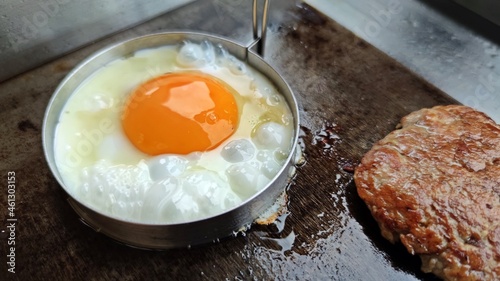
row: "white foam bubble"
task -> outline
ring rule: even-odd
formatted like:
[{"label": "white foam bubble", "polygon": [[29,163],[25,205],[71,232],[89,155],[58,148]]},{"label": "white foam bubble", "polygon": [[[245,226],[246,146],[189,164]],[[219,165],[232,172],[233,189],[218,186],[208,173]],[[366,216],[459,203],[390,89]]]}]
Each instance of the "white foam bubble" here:
[{"label": "white foam bubble", "polygon": [[239,164],[235,164],[230,166],[226,171],[227,176],[232,190],[243,198],[247,198],[251,196],[264,187],[269,181],[259,170],[259,168],[251,165],[241,163]]},{"label": "white foam bubble", "polygon": [[96,165],[84,169],[82,176],[83,185],[87,187],[79,191],[85,192],[84,197],[89,198],[91,203],[98,206],[104,206],[110,213],[121,217],[124,216],[135,220],[138,216],[139,212],[138,208],[142,205],[142,200],[144,192],[148,189],[151,184],[147,165],[142,161],[135,165],[112,165],[104,160],[99,160]]},{"label": "white foam bubble", "polygon": [[260,151],[257,155],[257,159],[261,162],[262,162],[262,165],[260,169],[265,175],[265,176],[269,178],[273,178],[278,172],[282,165],[278,162],[274,155],[275,154],[273,151],[267,150],[262,150],[264,151]]},{"label": "white foam bubble", "polygon": [[171,177],[169,177],[154,183],[145,194],[143,202],[143,206],[141,214],[141,219],[147,222],[154,222],[160,220],[162,216],[165,217],[165,216],[170,217],[175,216],[175,212],[170,208],[173,194],[179,188],[178,179]]},{"label": "white foam bubble", "polygon": [[185,67],[199,67],[203,66],[206,62],[205,57],[205,52],[200,45],[186,42],[181,48],[177,57],[177,62],[180,66]]},{"label": "white foam bubble", "polygon": [[242,162],[247,161],[253,158],[255,154],[255,148],[253,144],[249,140],[245,139],[239,139],[230,142],[224,146],[221,152],[221,156],[227,161],[233,163]]},{"label": "white foam bubble", "polygon": [[269,149],[270,148],[277,148],[284,147],[290,139],[290,134],[284,126],[274,122],[269,122],[262,124],[257,128],[253,139],[256,144],[261,147]]},{"label": "white foam bubble", "polygon": [[164,179],[170,176],[178,177],[185,171],[187,166],[189,162],[184,158],[179,156],[171,155],[160,155],[155,157],[154,157],[147,160],[147,164],[149,168],[150,176],[153,181],[156,181]]}]

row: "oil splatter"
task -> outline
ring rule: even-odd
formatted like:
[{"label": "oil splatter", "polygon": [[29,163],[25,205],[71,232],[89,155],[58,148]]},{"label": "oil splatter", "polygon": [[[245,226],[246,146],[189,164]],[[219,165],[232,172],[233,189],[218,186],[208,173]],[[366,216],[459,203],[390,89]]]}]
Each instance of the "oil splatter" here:
[{"label": "oil splatter", "polygon": [[341,159],[340,164],[341,167],[343,171],[350,173],[354,173],[355,169],[358,165],[359,163],[356,161],[351,160],[347,159]]},{"label": "oil splatter", "polygon": [[315,132],[312,144],[318,146],[324,150],[324,154],[328,154],[334,151],[334,148],[336,144],[341,142],[341,138],[338,134],[338,130],[339,128],[337,124],[325,122],[319,131]]}]

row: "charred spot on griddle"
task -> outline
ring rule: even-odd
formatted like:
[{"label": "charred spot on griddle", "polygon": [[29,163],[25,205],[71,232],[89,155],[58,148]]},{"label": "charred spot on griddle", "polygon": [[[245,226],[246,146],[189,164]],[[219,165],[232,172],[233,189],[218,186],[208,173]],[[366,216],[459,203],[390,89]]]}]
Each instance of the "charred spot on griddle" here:
[{"label": "charred spot on griddle", "polygon": [[26,119],[26,120],[19,121],[17,125],[18,129],[24,132],[27,132],[28,130],[32,130],[36,132],[38,131],[38,129],[30,120]]}]

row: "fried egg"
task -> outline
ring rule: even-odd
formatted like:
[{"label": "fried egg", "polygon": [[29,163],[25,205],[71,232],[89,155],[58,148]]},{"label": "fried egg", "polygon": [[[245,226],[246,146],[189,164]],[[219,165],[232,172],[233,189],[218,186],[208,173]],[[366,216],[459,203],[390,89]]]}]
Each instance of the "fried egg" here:
[{"label": "fried egg", "polygon": [[85,80],[68,99],[60,116],[55,135],[55,152],[56,164],[68,191],[81,202],[99,212],[115,218],[135,222],[164,224],[188,222],[216,215],[237,206],[260,191],[277,175],[291,152],[293,138],[293,116],[285,99],[266,77],[219,46],[207,42],[199,43],[185,42],[181,44],[141,50],[131,55],[106,64]]}]

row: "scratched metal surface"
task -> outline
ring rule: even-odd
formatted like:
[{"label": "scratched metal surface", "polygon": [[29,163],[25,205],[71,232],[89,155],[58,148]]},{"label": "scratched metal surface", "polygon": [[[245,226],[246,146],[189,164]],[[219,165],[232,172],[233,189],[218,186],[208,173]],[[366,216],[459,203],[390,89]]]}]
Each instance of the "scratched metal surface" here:
[{"label": "scratched metal surface", "polygon": [[[164,251],[144,251],[121,245],[83,225],[67,203],[65,194],[51,175],[43,158],[40,133],[44,110],[53,91],[68,71],[89,54],[114,42],[152,32],[180,29],[204,31],[232,38],[243,43],[250,40],[251,21],[247,14],[251,11],[250,1],[214,1],[197,2],[111,37],[0,84],[0,159],[0,172],[4,179],[9,170],[16,172],[16,274],[10,274],[4,261],[0,269],[0,280],[153,280],[160,279],[189,280],[435,280],[433,276],[419,272],[420,260],[408,254],[401,245],[392,245],[383,239],[375,222],[356,193],[352,178],[352,169],[372,144],[392,130],[401,117],[417,109],[456,102],[389,57],[328,18],[304,5],[295,6],[286,1],[274,1],[266,50],[266,60],[278,69],[294,90],[300,105],[301,123],[301,141],[306,160],[289,189],[289,212],[269,227],[255,226],[245,235],[223,239],[218,243],[195,248]],[[0,246],[3,261],[8,250],[6,233],[1,233]],[[3,207],[0,213],[3,230],[7,222],[7,210]],[[5,179],[0,194],[1,206],[6,205]]]}]

